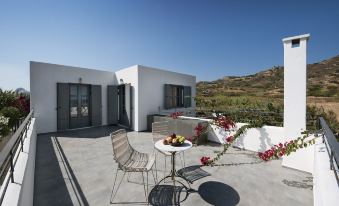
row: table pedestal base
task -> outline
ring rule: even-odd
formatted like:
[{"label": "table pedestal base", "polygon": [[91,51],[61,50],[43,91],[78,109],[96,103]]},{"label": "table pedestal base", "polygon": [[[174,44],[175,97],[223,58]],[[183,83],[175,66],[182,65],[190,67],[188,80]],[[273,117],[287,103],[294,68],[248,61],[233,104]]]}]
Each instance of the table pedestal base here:
[{"label": "table pedestal base", "polygon": [[[188,194],[188,191],[192,190],[191,189],[190,184],[184,177],[177,173],[176,169],[175,168],[175,156],[176,152],[171,152],[171,158],[172,168],[170,174],[161,179],[157,184],[158,185],[163,181],[168,178],[172,178],[171,179],[173,183],[173,196],[174,204],[176,204],[176,183],[178,183],[183,186],[186,190],[186,198]],[[177,181],[176,177],[183,179],[189,185],[187,186],[178,180]],[[177,202],[180,202],[180,198],[179,201]]]}]

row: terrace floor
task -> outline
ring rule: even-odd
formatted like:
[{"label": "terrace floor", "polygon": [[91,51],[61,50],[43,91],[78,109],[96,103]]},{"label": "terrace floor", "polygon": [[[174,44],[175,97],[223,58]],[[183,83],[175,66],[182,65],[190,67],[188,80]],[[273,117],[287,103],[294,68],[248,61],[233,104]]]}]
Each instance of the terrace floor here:
[{"label": "terrace floor", "polygon": [[[111,142],[109,134],[119,127],[99,127],[71,131],[38,135],[37,143],[34,188],[34,205],[110,205],[110,197],[117,165],[113,160]],[[202,168],[212,175],[196,181],[192,185],[194,191],[190,192],[187,198],[181,205],[262,205],[313,205],[312,175],[298,171],[282,167],[280,159],[269,162],[262,162],[257,158],[255,153],[231,148],[219,162],[224,164],[223,166],[209,167]],[[116,197],[115,201],[145,201],[143,186],[137,183],[126,182],[126,178],[121,185]],[[201,156],[213,156],[215,152],[221,150],[221,146],[210,144],[191,148],[185,154],[186,166],[199,165]],[[153,147],[151,133],[143,132],[129,132],[128,134],[131,144],[140,151],[151,152]],[[163,156],[159,155],[157,163],[159,177],[163,175],[164,162]],[[131,182],[141,182],[141,174],[136,173],[131,175]],[[177,168],[181,167],[181,162],[177,161]],[[152,178],[150,174],[150,183],[153,184]],[[170,167],[168,158],[168,168]]]}]

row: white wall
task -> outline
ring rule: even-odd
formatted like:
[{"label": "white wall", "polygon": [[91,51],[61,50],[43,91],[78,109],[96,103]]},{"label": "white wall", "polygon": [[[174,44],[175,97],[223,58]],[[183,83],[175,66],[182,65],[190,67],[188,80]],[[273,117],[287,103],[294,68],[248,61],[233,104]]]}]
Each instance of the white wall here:
[{"label": "white wall", "polygon": [[53,132],[57,130],[57,83],[79,83],[79,78],[82,78],[82,83],[87,84],[102,85],[102,123],[103,125],[107,124],[107,85],[117,84],[115,81],[115,76],[114,72],[103,71],[67,66],[36,62],[30,62],[30,85],[31,105],[31,109],[33,108],[37,123],[37,133]]},{"label": "white wall", "polygon": [[325,144],[320,141],[315,145],[314,154],[314,159],[313,186],[314,202],[314,206],[334,206],[338,205],[339,201],[339,187],[334,173],[335,171],[330,169],[330,161],[328,153]]},{"label": "white wall", "polygon": [[132,96],[131,94],[132,101],[131,99],[132,109],[131,114],[132,118],[132,122],[131,129],[136,130],[134,131],[139,131],[138,124],[139,126],[139,121],[138,117],[139,107],[138,103],[139,99],[139,95],[138,76],[138,66],[136,65],[134,66],[120,70],[116,72],[115,73],[116,83],[117,81],[120,85],[120,79],[122,79],[124,84],[125,83],[130,83],[132,88]]},{"label": "white wall", "polygon": [[23,153],[20,149],[17,151],[18,159],[14,169],[14,183],[9,183],[5,196],[4,195],[4,200],[2,205],[7,206],[17,205],[28,206],[33,206],[34,184],[35,163],[36,149],[36,140],[37,136],[36,129],[36,119],[32,118],[30,126],[27,132],[27,136],[24,142]]},{"label": "white wall", "polygon": [[[178,85],[189,86],[192,88],[191,92],[191,96],[195,98],[196,92],[196,78],[195,76],[178,73],[138,65],[138,74],[139,96],[138,101],[139,107],[139,121],[139,125],[137,131],[147,130],[147,115],[154,114],[159,112],[159,106],[161,111],[165,111],[164,108],[164,84],[174,84]],[[195,102],[192,98],[192,105],[191,109],[194,110],[195,106]],[[182,108],[183,110],[187,110],[187,108]],[[180,111],[180,108],[175,110]]]}]

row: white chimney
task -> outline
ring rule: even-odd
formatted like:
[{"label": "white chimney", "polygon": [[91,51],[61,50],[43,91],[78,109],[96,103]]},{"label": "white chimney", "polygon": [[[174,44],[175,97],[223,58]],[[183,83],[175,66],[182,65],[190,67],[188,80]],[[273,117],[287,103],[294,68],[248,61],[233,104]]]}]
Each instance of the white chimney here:
[{"label": "white chimney", "polygon": [[[306,103],[307,67],[307,42],[310,36],[309,34],[285,38],[283,39],[284,49],[284,133],[286,141],[300,137],[302,131],[306,130]],[[314,146],[298,150],[298,151],[288,156],[283,156],[282,166],[291,168],[311,173],[313,172]]]},{"label": "white chimney", "polygon": [[307,72],[306,68],[307,64],[306,57],[307,59],[307,42],[311,34],[304,34],[304,35],[289,37],[283,39],[284,51],[284,122],[285,138],[289,139],[293,139],[300,136],[300,132],[306,130],[306,90]]}]

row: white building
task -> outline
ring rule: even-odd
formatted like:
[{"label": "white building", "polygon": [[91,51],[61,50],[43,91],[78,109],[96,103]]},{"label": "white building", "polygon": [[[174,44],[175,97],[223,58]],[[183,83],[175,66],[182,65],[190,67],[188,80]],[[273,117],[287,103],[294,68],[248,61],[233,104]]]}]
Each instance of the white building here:
[{"label": "white building", "polygon": [[175,111],[182,111],[187,115],[191,114],[194,115],[195,107],[195,102],[193,99],[196,93],[196,77],[194,76],[137,65],[114,72],[103,71],[38,62],[30,62],[30,75],[31,107],[34,111],[37,123],[37,133],[44,133],[84,127],[106,125],[122,125],[136,131],[142,131],[147,129],[147,115],[162,113],[169,113]]}]

